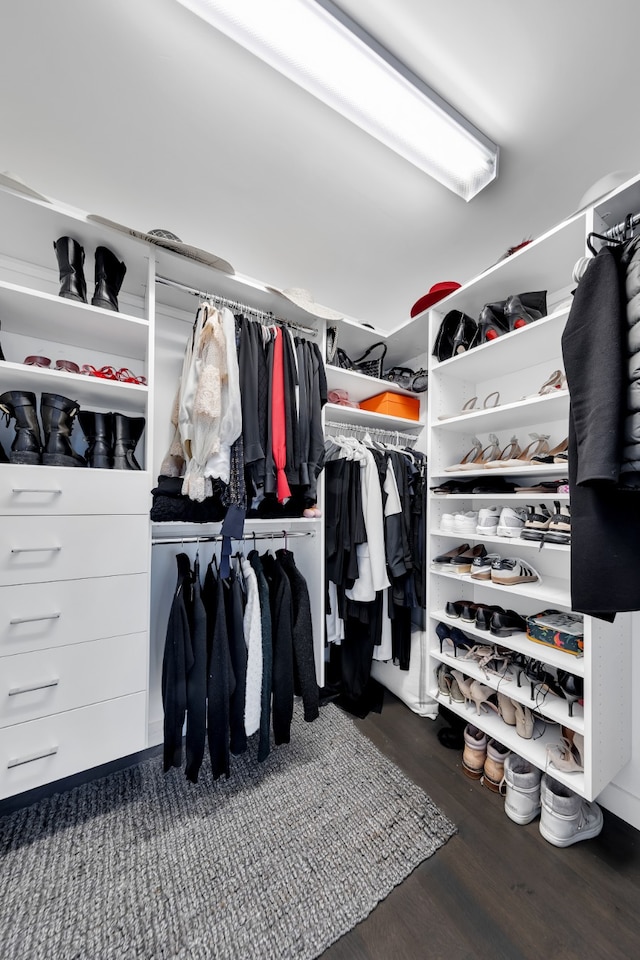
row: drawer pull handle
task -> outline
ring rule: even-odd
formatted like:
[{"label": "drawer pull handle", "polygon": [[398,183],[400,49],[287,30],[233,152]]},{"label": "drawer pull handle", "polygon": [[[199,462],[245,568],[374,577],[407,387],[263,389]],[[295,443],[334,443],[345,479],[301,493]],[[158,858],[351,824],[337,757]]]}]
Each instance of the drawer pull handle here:
[{"label": "drawer pull handle", "polygon": [[62,547],[60,546],[45,546],[41,547],[21,548],[12,548],[10,553],[22,553],[45,552],[57,552],[61,551]]},{"label": "drawer pull handle", "polygon": [[10,688],[8,692],[9,697],[49,688],[55,687],[60,683],[59,678],[55,678],[51,680],[39,683]]},{"label": "drawer pull handle", "polygon": [[47,620],[60,619],[61,614],[58,612],[50,615],[40,615],[14,618],[9,621],[10,625],[22,624],[22,623],[43,621]]},{"label": "drawer pull handle", "polygon": [[13,494],[41,494],[58,495],[62,493],[61,488],[12,488]]},{"label": "drawer pull handle", "polygon": [[9,769],[55,755],[58,751],[58,745],[30,755],[9,760],[7,764],[7,769]]}]

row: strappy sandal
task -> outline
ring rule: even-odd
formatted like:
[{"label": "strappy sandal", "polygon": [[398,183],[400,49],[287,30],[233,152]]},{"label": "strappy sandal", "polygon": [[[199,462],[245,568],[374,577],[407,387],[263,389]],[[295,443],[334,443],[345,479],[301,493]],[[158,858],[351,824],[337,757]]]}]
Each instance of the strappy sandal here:
[{"label": "strappy sandal", "polygon": [[486,464],[499,455],[500,451],[499,440],[495,434],[490,434],[489,439],[490,443],[484,448],[480,450],[476,457],[472,461],[460,464],[459,469],[466,470],[474,470],[478,468],[484,468]]},{"label": "strappy sandal", "polygon": [[522,452],[517,437],[514,435],[502,451],[499,452],[499,456],[485,465],[489,469],[503,467],[508,464],[509,461],[514,460],[520,456]]},{"label": "strappy sandal", "polygon": [[535,456],[546,456],[549,452],[548,440],[549,436],[535,433],[528,434],[532,439],[531,443],[517,456],[505,460],[500,463],[500,467],[519,467],[531,465],[536,465],[536,463],[532,458]]},{"label": "strappy sandal", "polygon": [[[445,420],[468,413],[475,412],[479,410],[477,406],[478,397],[474,396],[467,401],[458,413],[446,414],[438,416],[438,420]],[[494,391],[487,396],[483,402],[483,409],[492,409],[500,405],[500,392]],[[495,397],[495,402],[489,402]]]}]

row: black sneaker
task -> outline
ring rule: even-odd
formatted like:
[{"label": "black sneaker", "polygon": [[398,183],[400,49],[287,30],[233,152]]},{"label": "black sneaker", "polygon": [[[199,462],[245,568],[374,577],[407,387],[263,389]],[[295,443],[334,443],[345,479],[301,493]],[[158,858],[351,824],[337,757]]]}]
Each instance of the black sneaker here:
[{"label": "black sneaker", "polygon": [[520,533],[520,538],[531,541],[542,541],[551,521],[551,514],[548,509],[544,504],[540,504],[538,512],[534,506],[527,506],[527,518],[524,527]]},{"label": "black sneaker", "polygon": [[543,537],[544,543],[567,544],[571,544],[571,523],[570,508],[568,504],[564,504],[560,506],[559,502],[555,502],[556,510],[550,521],[548,528]]}]

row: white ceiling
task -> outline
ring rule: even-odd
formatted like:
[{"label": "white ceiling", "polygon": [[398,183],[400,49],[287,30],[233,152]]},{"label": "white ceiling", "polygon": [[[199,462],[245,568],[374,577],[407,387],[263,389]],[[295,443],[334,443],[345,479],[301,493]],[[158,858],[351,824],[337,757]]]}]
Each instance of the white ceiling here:
[{"label": "white ceiling", "polygon": [[0,15],[0,170],[9,170],[49,196],[142,229],[162,227],[229,260],[238,271],[276,285],[307,287],[317,300],[380,327],[392,328],[407,318],[412,303],[439,279],[465,281],[498,259],[510,246],[541,233],[573,210],[588,186],[608,171],[640,169],[640,125],[637,121],[637,38],[640,33],[640,4],[635,0],[537,0],[529,5],[508,0],[337,0],[341,7],[502,147],[499,179],[468,205],[193,16],[173,0],[1,0]]}]

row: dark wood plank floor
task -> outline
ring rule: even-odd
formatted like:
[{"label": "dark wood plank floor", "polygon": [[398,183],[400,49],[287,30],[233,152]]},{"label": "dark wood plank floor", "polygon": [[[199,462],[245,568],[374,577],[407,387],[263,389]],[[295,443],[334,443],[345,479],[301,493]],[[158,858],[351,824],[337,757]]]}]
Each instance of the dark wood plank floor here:
[{"label": "dark wood plank floor", "polygon": [[442,722],[419,718],[388,692],[382,714],[372,714],[357,725],[377,746],[425,790],[458,827],[458,834],[413,872],[369,916],[322,955],[322,960],[555,960],[634,960],[640,956],[640,833],[605,811],[605,824],[600,837],[562,849],[549,845],[540,835],[537,820],[526,826],[515,825],[504,813],[502,798],[463,776],[460,767],[461,753],[443,748],[435,735]]}]

